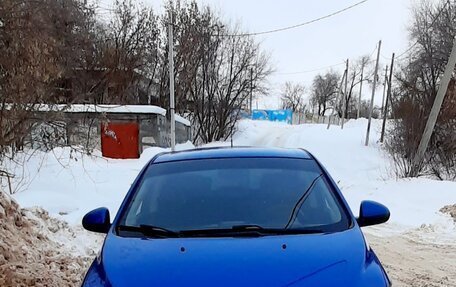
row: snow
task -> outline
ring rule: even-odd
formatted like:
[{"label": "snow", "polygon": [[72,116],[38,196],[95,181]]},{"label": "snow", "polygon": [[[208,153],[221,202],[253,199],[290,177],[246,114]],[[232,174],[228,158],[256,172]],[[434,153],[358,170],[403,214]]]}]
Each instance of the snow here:
[{"label": "snow", "polygon": [[[52,105],[40,104],[32,109],[43,112],[56,111],[63,111],[67,113],[118,113],[127,114],[131,113],[138,114],[158,114],[166,117],[167,110],[157,106],[149,105],[100,105],[88,104],[56,105]],[[175,114],[175,120],[187,126],[190,126],[190,122],[186,119],[179,115]],[[11,108],[11,105],[6,107]]]},{"label": "snow", "polygon": [[105,113],[140,113],[157,114],[166,115],[166,110],[162,108],[157,106],[147,105],[91,105],[73,104],[75,105],[70,105],[68,109],[65,109],[66,112],[75,113],[82,112]]},{"label": "snow", "polygon": [[[65,104],[53,105],[41,104],[36,106],[32,109],[43,112],[56,111],[62,111],[70,113],[146,113],[166,115],[166,110],[160,107],[151,105],[107,105],[99,104],[101,105],[87,104],[79,104],[63,105]],[[13,105],[7,105],[7,108],[11,108]]]},{"label": "snow", "polygon": [[[75,113],[82,112],[105,113],[124,113],[147,114],[159,114],[166,117],[166,109],[157,106],[149,105],[90,105],[74,104],[69,106],[69,108],[65,109],[66,112]],[[190,121],[175,113],[175,120],[187,126],[191,126]]]},{"label": "snow", "polygon": [[[235,146],[271,146],[293,148],[305,148],[317,157],[329,171],[341,189],[354,214],[358,213],[360,202],[364,200],[374,200],[387,205],[391,212],[391,218],[389,223],[368,229],[376,234],[383,235],[414,232],[419,229],[421,238],[432,241],[449,242],[456,239],[456,227],[450,216],[439,211],[444,205],[456,204],[456,182],[439,181],[427,178],[397,179],[390,159],[378,142],[380,126],[380,121],[373,121],[371,139],[368,147],[364,146],[367,119],[346,122],[344,129],[334,125],[327,131],[326,125],[310,124],[295,126],[272,122],[244,120],[239,123],[236,135],[232,138]],[[107,207],[114,216],[131,184],[144,165],[156,154],[167,149],[151,148],[145,150],[139,159],[119,160],[102,158],[99,152],[90,157],[68,148],[59,148],[50,153],[36,151],[30,155],[23,155],[15,160],[20,163],[6,162],[7,170],[19,175],[13,179],[13,186],[19,190],[14,197],[23,208],[38,206],[48,211],[51,215],[78,227],[84,214],[93,209],[103,206]],[[205,146],[230,146],[230,142],[217,142]],[[179,150],[195,148],[191,143],[177,146]]]},{"label": "snow", "polygon": [[175,114],[175,121],[179,122],[187,126],[191,126],[191,125],[190,121],[186,119],[179,115]]},{"label": "snow", "polygon": [[[24,209],[37,206],[44,208],[53,216],[66,221],[72,225],[80,224],[82,217],[90,210],[103,206],[110,210],[111,216],[115,215],[123,199],[134,179],[145,164],[157,154],[169,150],[156,147],[146,149],[139,159],[121,160],[102,158],[100,152],[96,152],[91,156],[84,155],[76,150],[67,147],[54,149],[51,153],[36,151],[31,155],[23,155],[15,160],[18,164],[11,162],[7,163],[8,169],[18,175],[12,180],[13,188],[19,190],[13,196]],[[190,143],[177,145],[176,150],[189,149],[195,147]],[[23,161],[27,163],[22,166]]]}]

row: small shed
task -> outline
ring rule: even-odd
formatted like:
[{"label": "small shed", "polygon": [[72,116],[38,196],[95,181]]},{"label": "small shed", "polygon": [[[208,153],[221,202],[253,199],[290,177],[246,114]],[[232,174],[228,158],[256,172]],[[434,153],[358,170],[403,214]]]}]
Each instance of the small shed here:
[{"label": "small shed", "polygon": [[[166,110],[157,106],[143,105],[94,105],[76,104],[67,106],[53,106],[52,111],[43,106],[43,108],[39,108],[37,113],[41,115],[41,121],[37,121],[37,125],[32,129],[31,138],[32,143],[39,144],[44,142],[42,137],[47,133],[64,141],[68,145],[81,145],[88,149],[100,149],[104,157],[124,159],[138,158],[145,148],[153,146],[170,147],[170,123],[166,116]],[[191,126],[188,120],[176,114],[176,143],[183,143],[191,140]],[[52,117],[52,123],[43,121],[50,112],[60,114]],[[51,132],[45,132],[51,126]]]}]

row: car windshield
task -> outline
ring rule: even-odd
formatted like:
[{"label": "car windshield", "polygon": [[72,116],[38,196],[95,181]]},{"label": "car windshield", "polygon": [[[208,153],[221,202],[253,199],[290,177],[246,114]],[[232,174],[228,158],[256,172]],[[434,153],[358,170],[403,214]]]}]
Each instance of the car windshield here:
[{"label": "car windshield", "polygon": [[225,159],[206,159],[150,164],[130,203],[125,210],[118,226],[130,232],[145,226],[156,227],[152,229],[175,233],[189,231],[240,229],[235,227],[249,226],[253,229],[301,232],[312,230],[320,232],[334,232],[344,230],[349,227],[348,217],[338,198],[326,181],[321,170],[313,160],[278,158],[229,158]]}]

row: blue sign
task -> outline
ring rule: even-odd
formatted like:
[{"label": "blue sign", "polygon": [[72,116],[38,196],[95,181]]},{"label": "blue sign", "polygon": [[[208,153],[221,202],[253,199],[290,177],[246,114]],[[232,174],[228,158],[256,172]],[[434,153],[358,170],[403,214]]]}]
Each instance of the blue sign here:
[{"label": "blue sign", "polygon": [[252,113],[252,119],[255,120],[265,120],[277,122],[284,122],[290,124],[292,124],[292,118],[293,112],[290,110],[253,110]]}]

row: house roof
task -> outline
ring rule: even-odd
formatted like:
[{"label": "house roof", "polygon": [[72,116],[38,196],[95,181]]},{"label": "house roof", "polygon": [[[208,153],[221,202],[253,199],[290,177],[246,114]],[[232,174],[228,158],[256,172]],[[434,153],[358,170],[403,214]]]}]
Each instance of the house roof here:
[{"label": "house roof", "polygon": [[[33,110],[41,112],[53,112],[76,113],[92,113],[123,114],[159,114],[166,117],[166,110],[160,107],[151,105],[98,105],[90,104],[54,105],[40,104],[42,105],[36,105]],[[176,114],[175,115],[175,119],[176,121],[190,127],[190,121]]]},{"label": "house roof", "polygon": [[[158,114],[166,116],[166,110],[160,107],[151,105],[100,105],[78,104],[74,104],[67,107],[69,108],[63,110],[64,112],[77,113],[81,112],[88,113],[112,113],[135,114]],[[190,126],[190,121],[176,114],[175,115],[175,120],[187,126]]]}]

